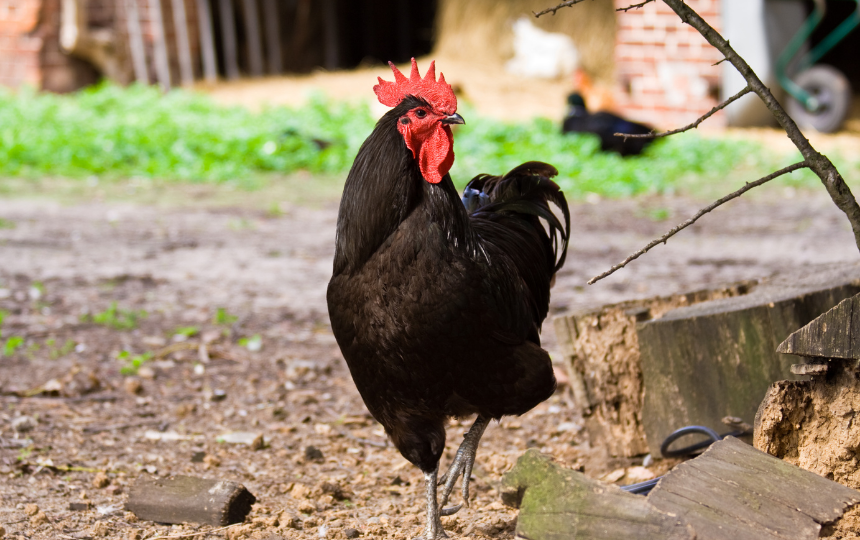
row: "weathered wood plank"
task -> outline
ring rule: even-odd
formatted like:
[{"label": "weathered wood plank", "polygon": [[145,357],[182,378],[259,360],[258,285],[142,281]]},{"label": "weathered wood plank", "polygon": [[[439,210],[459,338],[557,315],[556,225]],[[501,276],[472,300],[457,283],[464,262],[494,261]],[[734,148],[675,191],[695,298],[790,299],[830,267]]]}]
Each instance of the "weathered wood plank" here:
[{"label": "weathered wood plank", "polygon": [[240,75],[238,61],[238,50],[237,33],[235,25],[235,19],[232,0],[219,0],[219,7],[220,23],[222,34],[222,40],[224,51],[224,61],[227,78],[231,80],[238,79]]},{"label": "weathered wood plank", "polygon": [[769,386],[775,381],[791,377],[790,365],[799,361],[799,357],[775,353],[776,346],[789,335],[846,298],[860,293],[860,264],[817,266],[800,272],[787,272],[761,282],[747,295],[711,301],[669,311],[662,318],[640,324],[637,328],[644,394],[642,409],[642,422],[650,450],[656,454],[662,441],[674,430],[685,425],[703,425],[718,431],[724,430],[720,420],[726,416],[740,417],[748,422],[752,420]]},{"label": "weathered wood plank", "polygon": [[185,6],[185,0],[172,0],[172,9],[178,56],[179,57],[180,77],[182,85],[189,86],[193,84],[194,80],[194,75],[189,36],[188,33],[188,24]]},{"label": "weathered wood plank", "polygon": [[197,0],[197,7],[200,45],[203,63],[203,71],[205,80],[211,83],[217,81],[217,66],[215,56],[214,31],[209,0]]},{"label": "weathered wood plank", "polygon": [[516,465],[504,478],[503,500],[506,504],[520,508],[517,524],[517,536],[533,540],[590,539],[615,540],[629,538],[640,540],[692,540],[696,537],[692,529],[680,520],[658,511],[642,497],[625,492],[619,488],[590,479],[579,472],[559,467],[535,450],[528,450],[518,461]]},{"label": "weathered wood plank", "polygon": [[131,53],[135,77],[136,81],[141,84],[148,85],[149,81],[145,48],[140,22],[140,14],[138,8],[137,0],[126,0],[125,2],[127,17],[127,26],[129,37],[129,46]]},{"label": "weathered wood plank", "polygon": [[140,519],[164,523],[185,523],[189,522],[222,526],[244,521],[256,499],[243,485],[229,481],[209,480],[195,477],[179,476],[164,478],[153,478],[142,476],[131,487],[126,508]]},{"label": "weathered wood plank", "polygon": [[818,538],[822,523],[835,521],[850,507],[860,502],[860,492],[856,491],[772,457],[730,437],[711,446],[702,456],[679,465],[664,477],[647,498],[655,508],[682,518],[696,530],[697,540],[759,540],[763,539],[802,540]]},{"label": "weathered wood plank", "polygon": [[582,310],[554,318],[554,326],[568,371],[574,402],[584,418],[586,431],[592,444],[614,456],[630,457],[649,452],[642,424],[642,409],[643,391],[638,338],[636,331],[637,323],[659,317],[670,310],[711,300],[746,294],[754,282],[744,282],[721,288],[628,302]]},{"label": "weathered wood plank", "polygon": [[263,76],[263,64],[262,41],[258,11],[257,0],[242,0],[243,12],[244,18],[250,70],[251,76]]},{"label": "weathered wood plank", "polygon": [[171,90],[171,84],[170,69],[168,51],[166,36],[162,11],[161,0],[149,0],[149,13],[154,42],[155,68],[157,79],[162,88],[165,92]]},{"label": "weathered wood plank", "polygon": [[832,358],[855,360],[860,359],[860,295],[856,295],[843,301],[802,328],[793,333],[779,345],[777,352],[809,357]]}]

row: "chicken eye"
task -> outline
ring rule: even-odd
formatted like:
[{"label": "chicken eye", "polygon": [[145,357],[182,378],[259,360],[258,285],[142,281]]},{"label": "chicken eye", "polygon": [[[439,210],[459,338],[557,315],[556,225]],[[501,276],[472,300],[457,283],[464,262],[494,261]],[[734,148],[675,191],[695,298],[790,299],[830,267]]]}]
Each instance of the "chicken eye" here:
[{"label": "chicken eye", "polygon": [[421,109],[416,109],[415,114],[418,118],[424,118],[427,114],[427,112],[425,110]]}]

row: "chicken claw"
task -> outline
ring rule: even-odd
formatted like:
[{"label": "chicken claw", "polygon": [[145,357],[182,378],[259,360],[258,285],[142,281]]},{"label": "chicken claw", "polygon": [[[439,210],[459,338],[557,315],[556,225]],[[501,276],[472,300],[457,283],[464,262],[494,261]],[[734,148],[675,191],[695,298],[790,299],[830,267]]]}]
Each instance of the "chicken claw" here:
[{"label": "chicken claw", "polygon": [[426,527],[422,535],[413,540],[435,540],[448,538],[441,523],[439,507],[436,503],[438,465],[435,471],[428,473],[424,472],[425,480],[425,494],[427,505],[427,518]]},{"label": "chicken claw", "polygon": [[[438,481],[439,485],[444,484],[439,513],[443,516],[451,515],[460,510],[463,506],[469,507],[469,486],[471,473],[474,463],[479,442],[490,420],[479,415],[470,429],[465,436],[450,467]],[[463,474],[463,503],[449,508],[444,508],[460,474]]]}]

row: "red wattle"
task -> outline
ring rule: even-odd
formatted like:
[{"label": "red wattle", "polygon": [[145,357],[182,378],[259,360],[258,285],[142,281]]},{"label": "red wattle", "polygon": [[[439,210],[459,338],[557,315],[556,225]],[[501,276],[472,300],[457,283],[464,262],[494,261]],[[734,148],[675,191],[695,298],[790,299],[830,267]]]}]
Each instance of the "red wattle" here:
[{"label": "red wattle", "polygon": [[453,137],[450,126],[439,124],[428,139],[421,144],[418,157],[420,171],[427,182],[434,184],[439,183],[452,167],[454,161],[453,142]]}]

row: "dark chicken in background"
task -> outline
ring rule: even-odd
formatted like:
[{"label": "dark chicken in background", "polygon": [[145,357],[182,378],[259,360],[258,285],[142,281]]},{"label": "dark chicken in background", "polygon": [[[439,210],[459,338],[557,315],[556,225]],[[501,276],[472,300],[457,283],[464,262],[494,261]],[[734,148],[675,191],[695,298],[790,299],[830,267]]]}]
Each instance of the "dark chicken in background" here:
[{"label": "dark chicken in background", "polygon": [[563,121],[562,128],[562,133],[591,133],[596,135],[600,138],[602,151],[616,151],[622,156],[639,155],[654,139],[642,138],[626,138],[615,135],[618,133],[639,135],[652,133],[652,129],[646,125],[630,121],[607,111],[599,111],[591,114],[587,109],[584,98],[578,93],[572,93],[567,98],[569,109],[567,115]]},{"label": "dark chicken in background", "polygon": [[[408,79],[392,65],[396,82],[380,81],[374,89],[381,103],[394,108],[383,116],[360,149],[346,181],[339,212],[333,275],[328,287],[327,299],[332,328],[364,403],[404,457],[423,471],[426,483],[427,519],[424,539],[445,538],[439,517],[456,512],[461,506],[443,508],[458,478],[462,473],[464,503],[468,505],[469,478],[480,438],[490,419],[523,414],[551,396],[557,386],[549,355],[540,346],[539,329],[548,312],[550,282],[565,260],[569,233],[569,213],[565,198],[551,178],[558,173],[552,166],[537,162],[524,163],[503,176],[479,175],[471,181],[460,198],[448,173],[454,160],[451,124],[465,123],[456,112],[456,98],[441,74],[437,82],[433,63],[423,79],[413,58],[411,75]],[[464,417],[478,414],[448,471],[438,481],[443,486],[441,501],[437,504],[437,474],[446,436],[444,427],[449,417]],[[563,224],[549,207],[551,202],[562,211]]]}]

